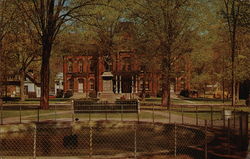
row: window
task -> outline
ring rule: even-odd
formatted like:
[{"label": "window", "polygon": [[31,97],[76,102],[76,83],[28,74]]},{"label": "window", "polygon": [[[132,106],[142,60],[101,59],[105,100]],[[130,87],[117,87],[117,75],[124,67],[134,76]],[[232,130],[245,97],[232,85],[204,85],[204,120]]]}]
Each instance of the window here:
[{"label": "window", "polygon": [[130,57],[126,57],[124,58],[123,59],[122,70],[125,71],[131,71],[131,58]]},{"label": "window", "polygon": [[69,79],[69,89],[73,90],[74,88],[74,79]]},{"label": "window", "polygon": [[69,73],[73,72],[73,63],[74,62],[70,61],[68,63],[68,71]]},{"label": "window", "polygon": [[149,90],[149,81],[145,81],[145,90]]},{"label": "window", "polygon": [[79,72],[82,73],[83,71],[83,61],[82,60],[78,62]]},{"label": "window", "polygon": [[79,93],[83,93],[84,87],[84,80],[82,79],[78,79],[78,91]]},{"label": "window", "polygon": [[94,60],[90,60],[90,66],[89,64],[90,68],[90,72],[94,72],[95,71],[95,67],[97,67],[95,64]]},{"label": "window", "polygon": [[145,81],[145,85],[142,84],[144,84],[142,79],[141,81],[140,79],[140,88],[142,91],[144,86],[145,86],[145,90],[149,90],[149,81]]},{"label": "window", "polygon": [[90,82],[90,90],[94,90],[95,88],[95,84],[93,79],[91,79]]}]

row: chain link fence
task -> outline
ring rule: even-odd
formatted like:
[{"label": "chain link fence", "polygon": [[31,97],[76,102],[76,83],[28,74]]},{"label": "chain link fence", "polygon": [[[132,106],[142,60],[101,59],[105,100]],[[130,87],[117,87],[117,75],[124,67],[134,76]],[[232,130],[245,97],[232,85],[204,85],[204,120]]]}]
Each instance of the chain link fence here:
[{"label": "chain link fence", "polygon": [[111,110],[102,112],[89,111],[84,113],[76,112],[68,106],[58,106],[54,105],[48,110],[41,110],[37,107],[31,106],[1,107],[0,116],[1,121],[0,130],[0,159],[45,158],[131,158],[178,158],[189,159],[215,158],[219,156],[235,156],[243,158],[248,144],[248,135],[249,117],[248,113],[240,112],[225,107],[199,106],[173,106],[169,109],[155,106],[147,107],[141,107],[140,112],[127,113],[123,111],[112,112]]},{"label": "chain link fence", "polygon": [[4,159],[11,158],[38,158],[42,157],[51,158],[66,157],[99,158],[142,158],[146,156],[150,156],[153,158],[157,156],[161,156],[179,158],[187,156],[192,156],[196,158],[203,158],[205,154],[204,146],[206,142],[206,133],[204,129],[199,129],[192,127],[175,124],[167,124],[157,123],[153,124],[149,122],[122,122],[100,121],[94,122],[78,122],[74,123],[70,122],[58,123],[49,123],[21,124],[15,125],[15,129],[10,126],[4,126],[1,128],[0,147],[0,157]]}]

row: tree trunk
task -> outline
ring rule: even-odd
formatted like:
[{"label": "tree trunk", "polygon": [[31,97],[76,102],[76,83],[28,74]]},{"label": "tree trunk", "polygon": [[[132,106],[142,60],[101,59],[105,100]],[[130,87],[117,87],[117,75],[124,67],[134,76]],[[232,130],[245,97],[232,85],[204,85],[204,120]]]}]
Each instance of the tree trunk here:
[{"label": "tree trunk", "polygon": [[[0,98],[4,97],[3,96],[3,74],[4,76],[3,67],[1,63],[0,66]],[[3,59],[2,61],[3,58],[2,47],[2,41],[0,41],[0,62],[2,63]]]},{"label": "tree trunk", "polygon": [[238,103],[239,101],[239,95],[240,87],[240,83],[238,81],[236,84],[236,97],[235,102]]},{"label": "tree trunk", "polygon": [[162,89],[162,106],[164,106],[168,108],[169,110],[170,106],[170,71],[168,70],[164,71],[167,73],[163,74]]},{"label": "tree trunk", "polygon": [[21,70],[20,75],[20,95],[21,101],[25,101],[24,88],[25,75],[25,71],[23,70]]},{"label": "tree trunk", "polygon": [[41,74],[41,92],[40,107],[43,109],[48,109],[49,107],[49,91],[50,73],[50,59],[52,44],[48,42],[46,42],[43,44],[42,57],[42,62],[41,71],[40,76]]},{"label": "tree trunk", "polygon": [[[4,85],[5,87],[4,86],[5,92],[5,97],[9,96],[8,95],[8,86],[7,81],[8,83],[7,74],[7,63],[6,54],[5,56],[4,69],[4,77],[3,75],[5,83]],[[7,100],[6,101],[7,103]]]},{"label": "tree trunk", "polygon": [[[236,82],[235,77],[235,48],[236,47],[232,46],[232,73],[231,71],[232,75],[232,87],[231,85],[232,89],[231,87],[232,91],[232,103],[231,103],[234,108],[235,105],[235,101],[236,103],[235,99],[236,93],[235,95],[236,89],[236,84],[235,80]],[[231,44],[234,45],[236,44]],[[235,43],[234,41],[233,43]]]}]

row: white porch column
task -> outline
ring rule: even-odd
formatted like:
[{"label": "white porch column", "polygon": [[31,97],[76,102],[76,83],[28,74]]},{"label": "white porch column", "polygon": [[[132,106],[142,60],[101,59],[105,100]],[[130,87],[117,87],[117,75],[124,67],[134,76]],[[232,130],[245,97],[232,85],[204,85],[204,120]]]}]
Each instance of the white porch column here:
[{"label": "white porch column", "polygon": [[135,93],[138,93],[138,88],[137,90],[138,86],[137,75],[135,77]]},{"label": "white porch column", "polygon": [[122,93],[122,85],[121,87],[122,81],[120,80],[122,80],[121,76],[119,76],[120,78],[119,77],[120,86],[119,93]]},{"label": "white porch column", "polygon": [[115,93],[118,93],[118,76],[116,74],[116,80],[115,78],[116,82],[116,86],[115,89],[116,87]]}]

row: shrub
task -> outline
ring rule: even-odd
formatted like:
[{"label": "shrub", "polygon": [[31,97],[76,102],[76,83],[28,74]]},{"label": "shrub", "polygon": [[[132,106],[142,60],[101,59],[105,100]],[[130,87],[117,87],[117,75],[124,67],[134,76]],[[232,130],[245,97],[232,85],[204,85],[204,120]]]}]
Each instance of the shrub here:
[{"label": "shrub", "polygon": [[95,91],[91,91],[89,94],[89,97],[92,98],[97,98],[97,95]]},{"label": "shrub", "polygon": [[181,90],[180,95],[181,96],[185,97],[189,97],[190,95],[190,91],[186,89],[185,90]]},{"label": "shrub", "polygon": [[69,90],[64,93],[64,98],[69,98],[73,96],[73,92]]},{"label": "shrub", "polygon": [[150,94],[147,92],[145,96],[145,98],[150,98]]},{"label": "shrub", "polygon": [[57,90],[56,98],[62,98],[63,96],[63,90]]},{"label": "shrub", "polygon": [[157,93],[157,97],[162,97],[162,91],[158,91]]}]

